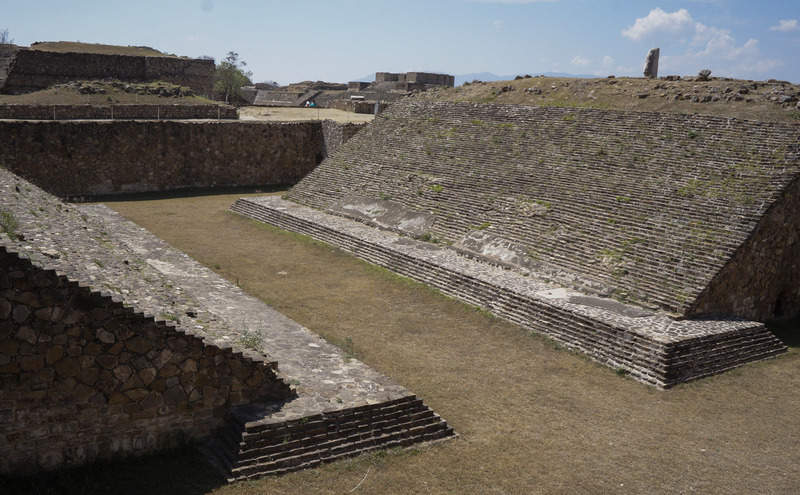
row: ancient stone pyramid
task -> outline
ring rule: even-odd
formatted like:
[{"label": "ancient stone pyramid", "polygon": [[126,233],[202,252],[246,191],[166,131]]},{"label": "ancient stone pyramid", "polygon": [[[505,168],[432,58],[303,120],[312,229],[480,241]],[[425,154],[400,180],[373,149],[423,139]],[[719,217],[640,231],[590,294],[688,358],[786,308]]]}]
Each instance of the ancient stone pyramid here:
[{"label": "ancient stone pyramid", "polygon": [[[653,341],[675,342],[672,330],[681,325],[728,326],[743,319],[760,320],[800,314],[798,182],[800,167],[800,126],[710,117],[565,108],[543,108],[481,104],[407,101],[392,107],[291,190],[279,212],[295,215],[297,204],[347,218],[425,242],[429,248],[456,254],[522,277],[512,283],[515,297],[542,299],[545,289],[576,307],[561,308],[571,315],[603,306],[603,323]],[[625,367],[640,378],[663,386],[713,372],[671,354],[669,367],[679,360],[698,369],[654,377],[631,364],[630,356],[609,357],[622,342],[611,343],[602,352],[584,336],[569,335],[558,328],[576,326],[568,314],[561,323],[537,323],[538,316],[514,317],[493,296],[466,298],[454,287],[453,295],[544,332],[611,365]],[[682,339],[709,336],[699,328],[679,332]],[[618,324],[614,311],[640,320]],[[716,357],[716,372],[728,368]],[[398,260],[383,263],[394,269]]]}]

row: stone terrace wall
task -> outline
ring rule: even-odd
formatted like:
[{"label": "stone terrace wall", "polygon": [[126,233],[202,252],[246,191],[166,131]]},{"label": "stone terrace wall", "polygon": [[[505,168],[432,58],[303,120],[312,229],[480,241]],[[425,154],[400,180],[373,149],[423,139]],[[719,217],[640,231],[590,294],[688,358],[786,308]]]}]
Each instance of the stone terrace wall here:
[{"label": "stone terrace wall", "polygon": [[7,171],[0,169],[0,204],[6,233],[0,233],[0,452],[0,473],[33,471],[65,464],[77,464],[117,453],[138,452],[174,445],[183,431],[189,437],[206,437],[212,429],[223,424],[223,415],[231,405],[260,400],[281,400],[293,394],[289,386],[276,376],[275,364],[262,354],[230,346],[240,335],[216,320],[136,252],[109,241],[104,224],[96,219],[91,211],[67,205]]},{"label": "stone terrace wall", "polygon": [[[356,113],[365,114],[373,114],[375,109],[376,101],[362,101],[343,99],[339,99],[337,100],[332,100],[329,105],[330,108]],[[388,103],[384,102],[379,102],[379,112],[383,111],[388,107]]]},{"label": "stone terrace wall", "polygon": [[295,183],[316,166],[322,160],[324,141],[319,122],[295,123],[241,122],[180,122],[172,121],[142,122],[134,121],[60,122],[2,121],[0,125],[0,164],[58,196],[105,194],[165,190],[193,187],[232,186]]},{"label": "stone terrace wall", "polygon": [[[569,281],[580,290],[618,297],[650,307],[661,307],[687,316],[711,308],[694,305],[700,295],[748,238],[800,170],[800,126],[742,121],[721,118],[579,109],[523,107],[500,105],[404,102],[396,104],[291,190],[286,198],[324,210],[353,195],[392,200],[411,210],[432,213],[437,217],[429,236],[459,246],[466,235],[480,231],[517,247],[528,264],[566,269]],[[759,299],[765,288],[784,284],[766,274],[741,290],[738,297]],[[738,304],[718,302],[713,308],[746,317],[753,317]],[[800,314],[800,306],[789,296],[781,309],[785,316]],[[775,253],[795,245],[788,239],[776,244]],[[759,258],[746,261],[757,267],[768,252],[757,251]]]},{"label": "stone terrace wall", "polygon": [[360,130],[367,125],[363,123],[359,124],[355,123],[340,124],[330,120],[323,120],[322,127],[324,138],[324,145],[323,154],[326,158],[335,151],[338,147],[347,142]]},{"label": "stone terrace wall", "polygon": [[182,436],[202,438],[224,423],[223,415],[229,406],[267,397],[279,399],[289,396],[289,387],[277,379],[269,365],[203,342],[199,338],[152,319],[51,270],[43,270],[0,245],[0,455],[0,473],[19,473],[83,463],[115,454],[149,451],[176,445]]},{"label": "stone terrace wall", "polygon": [[0,119],[41,120],[84,120],[107,119],[238,119],[238,111],[233,107],[226,105],[121,105],[27,105],[16,104],[12,105],[0,105]]},{"label": "stone terrace wall", "polygon": [[795,316],[800,305],[800,262],[800,190],[800,181],[796,179],[762,219],[753,233],[723,268],[695,302],[689,312],[695,314],[729,312],[755,320],[765,321],[769,319]]},{"label": "stone terrace wall", "polygon": [[213,77],[215,70],[214,60],[189,59],[166,57],[146,57],[82,53],[62,53],[25,49],[21,49],[17,53],[10,72],[1,90],[4,94],[18,94],[39,90],[55,84],[76,80],[112,78],[124,81],[144,81],[163,80],[189,87],[199,94],[211,95],[213,90]]}]

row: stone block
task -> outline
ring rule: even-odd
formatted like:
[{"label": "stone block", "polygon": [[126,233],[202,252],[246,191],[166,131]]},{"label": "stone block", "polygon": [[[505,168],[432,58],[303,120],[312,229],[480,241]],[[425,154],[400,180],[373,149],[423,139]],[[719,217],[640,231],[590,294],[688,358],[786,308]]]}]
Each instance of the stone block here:
[{"label": "stone block", "polygon": [[72,358],[66,358],[58,361],[53,366],[57,374],[61,377],[76,377],[80,371],[80,364],[78,359]]}]

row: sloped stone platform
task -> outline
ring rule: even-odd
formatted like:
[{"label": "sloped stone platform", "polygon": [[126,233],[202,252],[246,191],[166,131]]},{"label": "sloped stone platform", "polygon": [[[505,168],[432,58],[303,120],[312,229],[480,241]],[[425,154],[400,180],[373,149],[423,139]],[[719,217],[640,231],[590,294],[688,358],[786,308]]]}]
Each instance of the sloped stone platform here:
[{"label": "sloped stone platform", "polygon": [[[102,305],[154,324],[165,334],[185,335],[209,349],[215,368],[224,355],[241,362],[218,386],[231,393],[233,407],[215,401],[204,419],[216,426],[204,451],[230,481],[291,471],[371,450],[446,438],[455,435],[451,427],[408,390],[356,360],[309,331],[102,205],[67,205],[7,171],[0,169],[1,210],[15,223],[13,238],[0,233],[0,249],[44,273],[53,273],[72,286],[85,288],[96,295],[91,304],[98,307]],[[16,338],[5,330],[28,322],[26,313],[15,306],[31,297],[12,294],[2,285],[7,277],[0,276],[0,312],[6,320],[0,320],[1,380],[15,380],[15,356],[5,355],[5,339]],[[243,397],[235,379],[252,364],[273,376],[275,393]],[[137,425],[149,432],[148,409],[134,403]],[[63,326],[52,325],[45,319],[30,324],[56,336]],[[15,424],[13,409],[9,422],[0,421],[0,446]],[[110,342],[124,338],[113,334],[118,326],[109,325],[97,335]],[[10,398],[20,410],[24,405],[0,389],[0,403],[6,407]],[[195,432],[191,419],[171,425]],[[29,352],[46,352],[49,340],[43,340]],[[171,352],[154,349],[154,359],[169,359]],[[103,398],[96,393],[98,404],[89,403],[80,407],[102,407]],[[26,371],[23,362],[23,383],[32,379]],[[78,437],[69,448],[83,448]],[[36,407],[36,401],[25,400],[25,407]],[[190,391],[202,384],[185,383]],[[15,266],[10,269],[15,278],[20,272]],[[199,402],[185,408],[199,410]],[[102,430],[113,438],[113,428]],[[5,312],[7,296],[12,301]],[[39,388],[55,386],[44,382]],[[31,329],[16,331],[27,335]],[[49,354],[40,362],[50,362]],[[0,448],[0,468],[4,458]]]},{"label": "sloped stone platform", "polygon": [[745,363],[768,358],[786,352],[785,346],[760,323],[729,316],[709,317],[693,320],[680,320],[667,313],[624,304],[554,282],[552,273],[533,270],[511,270],[496,261],[490,264],[460,255],[455,249],[416,240],[274,197],[237,199],[231,210],[286,230],[301,233],[351,252],[360,258],[436,288],[449,296],[489,310],[497,315],[552,338],[570,348],[580,350],[600,362],[626,371],[638,380],[663,388],[722,372]]},{"label": "sloped stone platform", "polygon": [[548,265],[570,274],[581,288],[690,317],[712,313],[726,313],[753,320],[800,316],[800,214],[800,125],[712,117],[594,109],[413,101],[397,102],[286,193],[286,199],[324,211],[352,205],[353,198],[391,201],[407,211],[436,216],[425,235],[456,246],[469,235],[487,234],[518,247],[520,257],[533,266]]},{"label": "sloped stone platform", "polygon": [[[240,331],[258,332],[264,337],[259,349],[276,361],[278,375],[295,387],[296,397],[279,403],[251,404],[232,408],[226,416],[228,425],[213,434],[207,453],[230,481],[286,472],[315,466],[323,462],[374,450],[439,439],[454,435],[453,429],[411,392],[357,360],[345,356],[340,349],[205,268],[105,207],[85,207],[110,227],[115,244],[125,246],[144,257],[206,311]],[[222,335],[223,340],[231,340],[231,335]]]}]

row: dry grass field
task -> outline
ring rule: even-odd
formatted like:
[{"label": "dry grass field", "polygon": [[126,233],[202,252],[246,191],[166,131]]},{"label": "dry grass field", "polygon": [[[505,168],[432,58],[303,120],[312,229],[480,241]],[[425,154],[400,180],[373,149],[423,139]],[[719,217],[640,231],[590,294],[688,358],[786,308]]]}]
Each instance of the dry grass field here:
[{"label": "dry grass field", "polygon": [[72,486],[132,487],[112,484],[115,479],[136,480],[136,490],[194,493],[244,494],[287,493],[347,493],[357,486],[355,493],[767,493],[784,494],[800,492],[800,361],[797,326],[784,324],[779,333],[791,346],[789,354],[664,392],[645,386],[538,336],[362,262],[337,250],[224,211],[240,194],[186,195],[111,201],[108,205],[332,342],[348,346],[360,359],[413,390],[454,427],[461,437],[435,446],[374,454],[291,475],[225,486],[210,474],[197,456],[167,458],[171,473],[194,480],[184,491],[166,474],[132,476],[122,464],[93,472],[91,484],[83,485],[70,478]]}]

